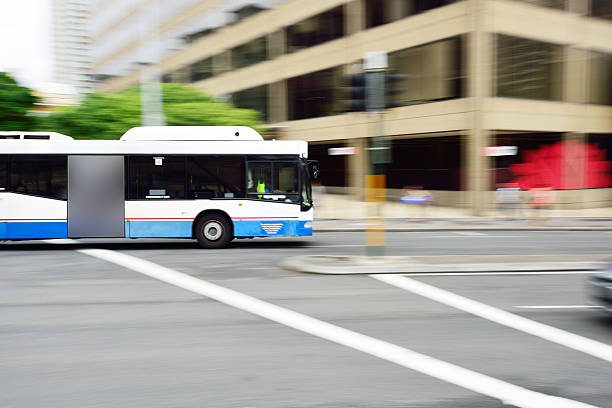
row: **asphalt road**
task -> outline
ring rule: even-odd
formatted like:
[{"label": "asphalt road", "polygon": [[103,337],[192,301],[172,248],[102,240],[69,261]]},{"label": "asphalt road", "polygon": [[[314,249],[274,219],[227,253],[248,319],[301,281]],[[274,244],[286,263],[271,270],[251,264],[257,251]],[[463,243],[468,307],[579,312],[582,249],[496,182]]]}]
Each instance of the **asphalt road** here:
[{"label": "asphalt road", "polygon": [[[79,251],[88,248],[101,248],[150,262],[340,327],[384,341],[527,389],[603,407],[612,407],[612,363],[589,354],[446,305],[364,275],[343,276],[303,275],[278,269],[278,262],[288,256],[310,254],[364,254],[362,233],[322,233],[307,239],[239,240],[226,250],[201,250],[190,241],[162,240],[132,241],[79,241],[75,243],[2,243],[0,251],[0,407],[318,407],[502,407],[500,401],[437,378],[247,312]],[[585,274],[482,276],[419,276],[412,279],[564,331],[612,346],[612,318],[586,306]],[[439,262],[456,262],[463,259],[493,259],[495,255],[523,262],[542,258],[596,260],[612,257],[612,234],[608,232],[473,232],[389,233],[387,254],[439,258]]]}]

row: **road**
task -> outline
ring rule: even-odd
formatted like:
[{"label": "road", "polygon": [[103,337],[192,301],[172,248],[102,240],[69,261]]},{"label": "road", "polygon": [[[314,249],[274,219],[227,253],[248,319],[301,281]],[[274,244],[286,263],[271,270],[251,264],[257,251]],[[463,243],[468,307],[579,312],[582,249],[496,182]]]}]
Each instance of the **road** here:
[{"label": "road", "polygon": [[[290,256],[309,254],[363,255],[363,233],[329,233],[302,239],[239,240],[226,250],[200,250],[193,242],[176,240],[116,241],[85,240],[72,243],[18,242],[0,244],[0,407],[295,407],[299,408],[340,407],[467,407],[503,407],[501,401],[457,385],[454,378],[443,380],[328,339],[302,331],[156,279],[112,261],[113,254],[125,255],[170,269],[336,326],[527,389],[602,407],[612,407],[612,362],[450,306],[364,275],[335,276],[298,274],[277,268],[278,261]],[[436,276],[406,277],[557,329],[612,346],[612,318],[587,307],[584,273],[562,274]],[[462,259],[514,259],[522,262],[549,259],[599,260],[612,256],[612,234],[604,231],[568,232],[493,231],[489,232],[412,232],[388,234],[387,254],[439,258],[439,262],[455,262]],[[92,248],[107,249],[98,258],[83,250]]]}]

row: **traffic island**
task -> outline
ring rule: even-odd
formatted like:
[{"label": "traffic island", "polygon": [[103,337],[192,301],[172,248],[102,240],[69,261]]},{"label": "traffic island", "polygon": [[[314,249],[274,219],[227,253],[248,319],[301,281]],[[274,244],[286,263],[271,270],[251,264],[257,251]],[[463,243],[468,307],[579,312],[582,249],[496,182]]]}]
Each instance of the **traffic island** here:
[{"label": "traffic island", "polygon": [[453,263],[440,263],[440,257],[378,256],[306,255],[288,258],[282,261],[279,266],[286,270],[303,273],[335,275],[384,274],[472,273],[494,273],[557,272],[594,272],[600,269],[607,263],[602,260],[596,261],[587,257],[581,260],[574,259],[565,261],[561,260],[548,260],[544,257],[535,258],[527,262],[510,262],[510,257],[486,256],[452,257]]}]

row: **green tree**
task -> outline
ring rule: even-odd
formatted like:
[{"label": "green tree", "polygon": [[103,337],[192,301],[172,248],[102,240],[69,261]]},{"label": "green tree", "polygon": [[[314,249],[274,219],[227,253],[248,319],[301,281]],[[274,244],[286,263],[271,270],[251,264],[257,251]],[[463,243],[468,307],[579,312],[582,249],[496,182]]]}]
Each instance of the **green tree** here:
[{"label": "green tree", "polygon": [[28,112],[39,99],[33,94],[31,89],[19,85],[12,77],[5,73],[0,72],[0,130],[31,130],[35,123],[35,118],[27,115]]},{"label": "green tree", "polygon": [[[39,130],[54,131],[66,134],[78,139],[117,139],[128,130],[141,124],[140,87],[132,87],[124,91],[117,93],[93,93],[88,95],[80,105],[63,109],[45,118],[41,118]],[[167,126],[195,126],[238,125],[255,127],[259,124],[257,111],[236,108],[226,103],[215,101],[210,97],[187,85],[170,83],[162,85],[162,96],[163,108]]]}]

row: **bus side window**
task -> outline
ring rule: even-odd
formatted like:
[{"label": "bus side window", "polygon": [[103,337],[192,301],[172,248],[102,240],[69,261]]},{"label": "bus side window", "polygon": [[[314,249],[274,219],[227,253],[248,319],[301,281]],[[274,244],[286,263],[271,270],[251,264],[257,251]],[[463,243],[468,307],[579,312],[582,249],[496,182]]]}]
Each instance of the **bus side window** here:
[{"label": "bus side window", "polygon": [[248,192],[250,198],[280,200],[280,201],[298,203],[300,194],[297,167],[296,162],[252,161],[248,163]]},{"label": "bus side window", "polygon": [[187,159],[187,170],[188,198],[200,199],[221,198],[245,198],[244,183],[244,159],[240,156],[189,156]]},{"label": "bus side window", "polygon": [[8,187],[8,155],[0,155],[0,191],[6,191]]},{"label": "bus side window", "polygon": [[167,156],[165,157],[161,156],[129,156],[129,193],[128,198],[133,200],[159,198],[170,199],[185,199],[185,156]]},{"label": "bus side window", "polygon": [[61,200],[67,200],[67,156],[57,155],[13,155],[11,161],[9,172],[9,185],[7,190],[30,195]]}]

